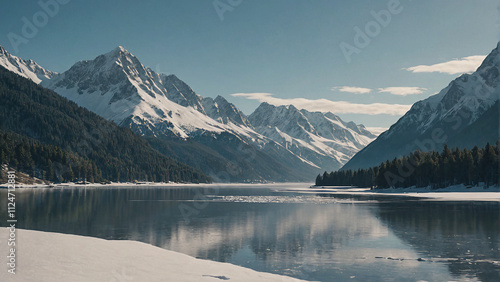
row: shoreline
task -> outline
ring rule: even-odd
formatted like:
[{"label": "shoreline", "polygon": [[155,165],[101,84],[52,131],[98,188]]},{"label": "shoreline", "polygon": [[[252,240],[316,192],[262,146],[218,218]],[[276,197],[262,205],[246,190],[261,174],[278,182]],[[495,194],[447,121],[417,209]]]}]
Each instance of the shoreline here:
[{"label": "shoreline", "polygon": [[[294,185],[301,184],[305,187],[310,187],[311,183],[295,182],[280,182],[258,183],[177,183],[171,182],[167,183],[161,182],[144,182],[140,183],[120,182],[113,182],[109,184],[94,183],[88,184],[65,183],[53,184],[24,184],[16,183],[16,189],[51,189],[74,188],[137,188],[142,187],[146,188],[151,187],[174,187],[193,186],[206,187],[220,186],[220,187],[237,185],[242,186],[253,186],[257,187],[262,186]],[[0,184],[0,189],[8,189],[8,183]]]},{"label": "shoreline", "polygon": [[[102,184],[98,183],[88,184],[67,183],[47,185],[36,184],[30,185],[20,184],[16,184],[16,191],[44,190],[59,189],[109,189],[160,188],[203,187],[214,188],[244,186],[244,188],[258,188],[262,187],[273,188],[275,185],[281,191],[292,191],[304,193],[329,194],[335,194],[341,196],[366,197],[386,197],[413,198],[423,200],[462,201],[491,201],[500,202],[500,186],[491,186],[487,188],[481,186],[467,187],[461,184],[438,189],[432,189],[429,187],[418,188],[416,187],[402,188],[371,189],[366,187],[336,186],[316,186],[309,183],[286,182],[272,183],[166,183],[152,182],[130,183],[118,183]],[[8,183],[0,185],[0,191],[8,188]],[[293,187],[282,187],[285,186],[295,186]]]},{"label": "shoreline", "polygon": [[[49,281],[53,282],[66,281],[209,281],[221,281],[225,280],[238,281],[286,281],[295,282],[306,281],[287,276],[257,271],[232,264],[194,258],[188,255],[168,250],[141,242],[128,240],[108,240],[84,236],[31,230],[21,229],[16,229],[16,263],[16,274],[9,274],[6,268],[1,276],[7,281]],[[0,238],[8,238],[10,230],[4,227],[0,229]],[[0,252],[8,254],[7,243],[0,245]],[[7,256],[3,256],[2,261],[6,262]]]},{"label": "shoreline", "polygon": [[[120,182],[112,183],[107,184],[95,183],[85,184],[69,183],[47,184],[28,184],[16,183],[16,188],[35,189],[40,189],[77,188],[96,188],[119,187],[137,187],[160,186],[172,186],[195,185],[207,185],[207,183],[166,183],[150,182],[138,183]],[[5,189],[8,187],[8,183],[0,184],[0,189]]]},{"label": "shoreline", "polygon": [[438,189],[431,189],[430,187],[416,188],[418,187],[400,188],[374,189],[343,186],[311,186],[315,193],[325,193],[342,195],[363,196],[383,196],[406,197],[410,197],[425,200],[452,201],[496,201],[500,202],[500,186],[491,186],[487,188],[483,186],[476,186],[468,188],[464,184],[460,184]]}]

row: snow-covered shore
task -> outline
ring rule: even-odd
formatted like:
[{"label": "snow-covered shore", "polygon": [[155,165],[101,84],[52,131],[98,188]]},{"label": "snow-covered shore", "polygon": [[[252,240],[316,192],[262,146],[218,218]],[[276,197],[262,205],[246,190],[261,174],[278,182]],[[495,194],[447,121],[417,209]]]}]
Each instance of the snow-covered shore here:
[{"label": "snow-covered shore", "polygon": [[463,185],[455,185],[449,187],[438,189],[431,189],[430,187],[420,188],[413,187],[407,188],[400,188],[378,189],[372,190],[368,188],[334,187],[330,186],[313,186],[315,193],[332,193],[357,195],[372,196],[388,195],[393,196],[415,197],[433,200],[450,201],[500,201],[500,187],[496,186],[485,188],[481,186],[471,187],[467,187]]},{"label": "snow-covered shore", "polygon": [[[250,269],[230,264],[198,259],[187,255],[167,250],[143,243],[134,241],[116,241],[80,236],[20,229],[16,229],[16,247],[9,247],[7,243],[10,231],[6,228],[0,228],[0,253],[4,254],[1,260],[3,266],[2,281],[49,281],[53,282],[62,281],[149,281],[253,281],[304,281],[289,277],[255,271]],[[16,248],[16,275],[7,272],[6,261],[10,248]]]}]

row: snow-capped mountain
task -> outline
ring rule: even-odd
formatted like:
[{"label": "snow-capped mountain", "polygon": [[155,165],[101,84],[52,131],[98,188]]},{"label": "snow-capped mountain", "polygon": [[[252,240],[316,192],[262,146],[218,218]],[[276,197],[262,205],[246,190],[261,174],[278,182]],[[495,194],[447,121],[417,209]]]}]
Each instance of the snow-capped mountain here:
[{"label": "snow-capped mountain", "polygon": [[209,97],[203,98],[202,102],[205,111],[208,116],[217,121],[226,124],[232,123],[252,128],[252,126],[250,122],[244,113],[243,113],[236,107],[221,96],[218,96],[214,99]]},{"label": "snow-capped mountain", "polygon": [[357,152],[373,140],[375,136],[365,129],[364,125],[357,125],[352,122],[347,123],[343,121],[337,116],[331,113],[311,112],[304,110],[299,110],[292,105],[284,106],[274,106],[267,103],[263,103],[249,116],[249,120],[257,132],[277,142],[297,155],[307,160],[312,164],[320,168],[333,170],[339,168],[344,164]]},{"label": "snow-capped mountain", "polygon": [[[252,130],[229,123],[225,124],[213,119],[206,114],[202,103],[203,98],[195,93],[189,86],[173,75],[160,75],[142,65],[137,58],[122,47],[118,47],[109,53],[99,56],[93,60],[83,61],[77,63],[67,71],[55,77],[49,81],[44,81],[42,85],[73,101],[118,124],[130,127],[142,135],[150,136],[173,135],[183,138],[187,138],[194,133],[200,131],[206,131],[218,133],[229,132],[248,137],[255,134]],[[204,103],[207,107],[209,103]]]},{"label": "snow-capped mountain", "polygon": [[358,150],[370,142],[375,137],[362,126],[344,122],[334,114],[314,113],[299,111],[292,106],[284,108],[263,104],[249,118],[220,95],[214,99],[196,94],[191,87],[174,75],[159,74],[141,64],[135,56],[120,46],[108,53],[99,56],[94,59],[77,62],[68,70],[60,74],[45,70],[32,61],[25,61],[10,55],[2,49],[3,58],[0,62],[3,66],[46,87],[107,119],[130,129],[149,140],[160,151],[207,173],[228,172],[232,181],[263,180],[287,181],[294,180],[308,180],[322,169],[338,169]]},{"label": "snow-capped mountain", "polygon": [[464,74],[454,80],[437,94],[416,103],[412,107],[404,116],[387,131],[383,133],[374,141],[354,156],[342,169],[349,169],[366,168],[408,153],[420,149],[421,151],[440,150],[445,143],[451,147],[456,146],[463,148],[470,148],[474,146],[484,146],[487,142],[494,143],[499,139],[499,125],[500,71],[500,41],[494,50],[487,56],[483,62],[473,74]]},{"label": "snow-capped mountain", "polygon": [[38,84],[43,81],[48,80],[57,75],[57,73],[49,71],[43,68],[36,63],[32,60],[24,60],[9,53],[0,45],[0,66],[4,67],[8,70],[33,81]]}]

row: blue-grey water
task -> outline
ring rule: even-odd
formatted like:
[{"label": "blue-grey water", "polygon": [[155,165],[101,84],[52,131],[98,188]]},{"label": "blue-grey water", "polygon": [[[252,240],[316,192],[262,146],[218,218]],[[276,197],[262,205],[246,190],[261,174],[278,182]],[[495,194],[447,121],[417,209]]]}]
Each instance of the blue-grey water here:
[{"label": "blue-grey water", "polygon": [[[337,198],[327,194],[304,193],[287,189],[307,186],[303,184],[245,186],[241,185],[174,187],[101,188],[29,189],[18,191],[16,203],[19,228],[65,233],[120,240],[137,240],[200,258],[231,263],[261,271],[287,275],[307,280],[322,281],[500,281],[500,204],[496,202],[442,202],[393,197],[352,199],[348,197]],[[6,204],[0,204],[0,226],[6,226]],[[0,190],[1,200],[6,203],[6,190]]]}]

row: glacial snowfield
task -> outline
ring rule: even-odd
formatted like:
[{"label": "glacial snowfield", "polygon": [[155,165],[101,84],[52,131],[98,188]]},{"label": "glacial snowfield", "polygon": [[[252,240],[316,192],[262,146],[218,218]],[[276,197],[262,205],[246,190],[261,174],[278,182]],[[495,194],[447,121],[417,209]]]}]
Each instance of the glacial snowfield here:
[{"label": "glacial snowfield", "polygon": [[8,251],[7,239],[9,235],[9,228],[0,228],[0,252],[7,255],[2,257],[3,272],[0,276],[2,281],[48,281],[52,282],[105,281],[224,281],[304,281],[289,277],[255,271],[250,269],[230,264],[198,259],[187,255],[171,251],[140,242],[120,240],[109,240],[73,235],[20,229],[16,229],[16,274],[8,274],[6,263]]}]

